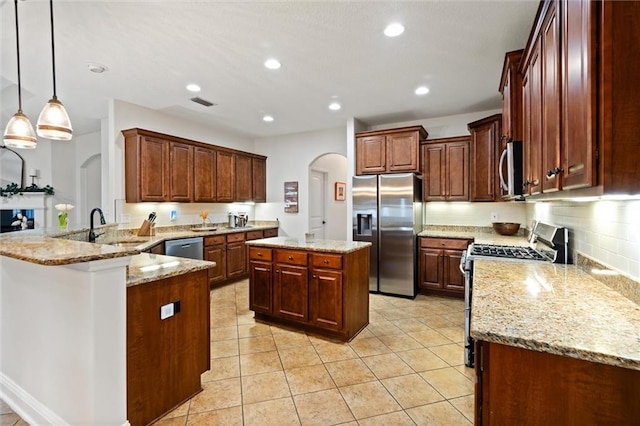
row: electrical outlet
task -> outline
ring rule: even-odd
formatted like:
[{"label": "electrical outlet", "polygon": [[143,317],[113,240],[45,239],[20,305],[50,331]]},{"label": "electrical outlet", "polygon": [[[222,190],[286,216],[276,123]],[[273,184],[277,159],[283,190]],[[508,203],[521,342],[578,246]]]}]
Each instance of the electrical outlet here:
[{"label": "electrical outlet", "polygon": [[170,213],[170,221],[175,221],[177,218],[177,211],[173,210]]},{"label": "electrical outlet", "polygon": [[131,222],[131,218],[130,214],[126,214],[122,213],[120,217],[120,223],[125,224],[127,224]]},{"label": "electrical outlet", "polygon": [[492,212],[491,215],[491,220],[492,222],[496,222],[498,219],[498,213]]}]

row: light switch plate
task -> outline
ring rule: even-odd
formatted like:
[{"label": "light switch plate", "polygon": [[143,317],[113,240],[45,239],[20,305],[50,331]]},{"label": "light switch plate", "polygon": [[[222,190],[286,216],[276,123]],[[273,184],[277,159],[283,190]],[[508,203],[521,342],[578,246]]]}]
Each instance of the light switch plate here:
[{"label": "light switch plate", "polygon": [[174,303],[171,303],[161,306],[160,313],[160,319],[163,320],[173,316],[174,314]]}]

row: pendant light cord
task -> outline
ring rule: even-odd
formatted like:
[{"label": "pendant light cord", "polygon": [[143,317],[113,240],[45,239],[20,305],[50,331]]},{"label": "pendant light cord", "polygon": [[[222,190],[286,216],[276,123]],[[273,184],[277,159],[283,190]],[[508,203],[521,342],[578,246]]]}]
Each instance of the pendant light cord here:
[{"label": "pendant light cord", "polygon": [[18,12],[18,0],[14,0],[15,12],[16,35],[17,55],[17,67],[18,89],[18,99],[19,103],[18,108],[18,112],[22,113],[21,102],[21,83],[20,60],[19,37]]},{"label": "pendant light cord", "polygon": [[50,0],[50,13],[51,33],[51,37],[52,57],[53,79],[53,98],[56,99],[56,78],[55,55],[54,32],[53,4],[53,0]]}]

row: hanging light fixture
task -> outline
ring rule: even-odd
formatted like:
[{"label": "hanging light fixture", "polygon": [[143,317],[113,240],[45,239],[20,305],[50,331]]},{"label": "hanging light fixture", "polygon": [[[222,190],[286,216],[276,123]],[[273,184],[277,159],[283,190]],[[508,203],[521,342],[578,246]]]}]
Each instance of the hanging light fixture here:
[{"label": "hanging light fixture", "polygon": [[71,140],[73,132],[69,117],[63,105],[58,99],[56,93],[55,53],[54,34],[53,5],[53,0],[50,0],[51,41],[52,51],[53,87],[53,96],[44,107],[39,116],[37,124],[37,131],[38,135],[44,138],[56,140]]},{"label": "hanging light fixture", "polygon": [[18,110],[7,124],[3,139],[5,146],[24,149],[32,149],[36,147],[36,135],[32,126],[26,115],[22,113],[21,96],[21,85],[20,62],[19,36],[18,13],[18,1],[14,0],[15,10],[16,37],[17,53],[17,67],[18,89]]}]

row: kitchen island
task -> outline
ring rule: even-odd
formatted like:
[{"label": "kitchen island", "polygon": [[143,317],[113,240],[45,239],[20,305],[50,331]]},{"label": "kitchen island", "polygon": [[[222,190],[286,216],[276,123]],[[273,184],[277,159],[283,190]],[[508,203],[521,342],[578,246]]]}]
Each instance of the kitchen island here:
[{"label": "kitchen island", "polygon": [[538,262],[507,262],[479,259],[474,262],[474,281],[471,317],[471,335],[476,341],[476,424],[636,424],[640,418],[640,406],[637,402],[640,397],[640,306],[573,266]]},{"label": "kitchen island", "polygon": [[328,240],[307,242],[285,237],[274,237],[246,242],[249,247],[250,271],[250,309],[254,311],[256,319],[290,326],[348,342],[369,324],[369,248],[372,243]]},{"label": "kitchen island", "polygon": [[[2,319],[0,326],[0,396],[29,424],[94,424],[127,425],[129,417],[127,403],[129,348],[136,348],[128,338],[131,314],[129,300],[132,291],[143,291],[157,283],[189,277],[201,282],[202,326],[198,330],[200,341],[206,341],[197,359],[206,359],[207,365],[200,361],[194,369],[208,369],[208,285],[205,272],[215,263],[162,256],[138,255],[138,250],[35,235],[31,233],[18,233],[0,238],[0,312]],[[160,320],[160,306],[175,301],[174,294],[169,294],[169,300],[144,300],[153,304],[153,319]],[[185,302],[180,312],[164,321],[168,327],[191,316]],[[143,304],[132,305],[134,310],[143,311]],[[155,348],[162,344],[161,335]]]}]

